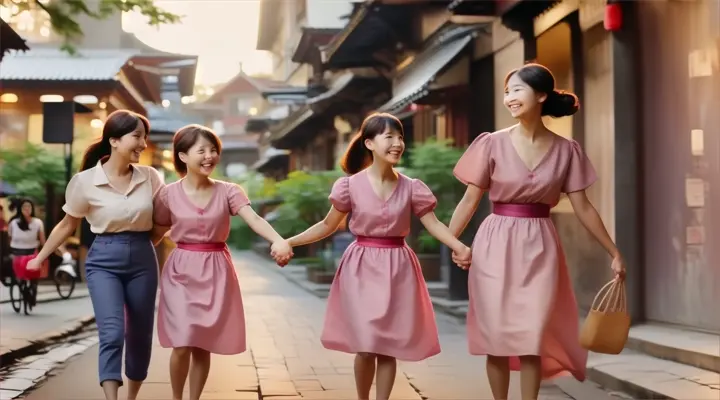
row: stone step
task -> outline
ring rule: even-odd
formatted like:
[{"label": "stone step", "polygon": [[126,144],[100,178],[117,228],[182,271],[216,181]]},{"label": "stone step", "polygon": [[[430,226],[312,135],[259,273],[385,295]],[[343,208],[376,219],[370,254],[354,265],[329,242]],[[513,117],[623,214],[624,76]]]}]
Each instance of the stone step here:
[{"label": "stone step", "polygon": [[638,351],[657,358],[691,366],[710,371],[720,373],[720,335],[693,331],[685,328],[655,323],[632,326],[626,348]]},{"label": "stone step", "polygon": [[609,355],[591,354],[588,361],[588,378],[602,386],[606,390],[612,390],[627,393],[634,399],[716,400],[720,398],[720,374],[681,363],[665,360],[631,350],[626,350],[619,355]]}]

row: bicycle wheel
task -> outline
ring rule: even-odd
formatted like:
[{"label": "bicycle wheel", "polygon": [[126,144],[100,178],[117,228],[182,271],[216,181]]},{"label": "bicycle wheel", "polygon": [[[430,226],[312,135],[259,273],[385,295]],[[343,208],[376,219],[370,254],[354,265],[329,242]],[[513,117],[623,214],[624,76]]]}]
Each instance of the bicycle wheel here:
[{"label": "bicycle wheel", "polygon": [[58,271],[55,275],[54,279],[58,295],[63,299],[68,299],[72,294],[74,290],[76,284],[75,279],[69,273],[62,271]]},{"label": "bicycle wheel", "polygon": [[10,295],[11,305],[13,309],[16,313],[20,313],[22,306],[23,299],[22,290],[19,282],[12,278],[9,288]]}]

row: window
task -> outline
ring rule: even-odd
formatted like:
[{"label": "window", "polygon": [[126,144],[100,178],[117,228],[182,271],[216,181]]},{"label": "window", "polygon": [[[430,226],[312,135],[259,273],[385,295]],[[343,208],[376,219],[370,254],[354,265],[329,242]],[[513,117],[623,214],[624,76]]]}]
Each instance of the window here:
[{"label": "window", "polygon": [[252,99],[243,97],[236,97],[231,100],[229,106],[229,112],[231,116],[245,116],[249,115],[250,111],[253,107]]}]

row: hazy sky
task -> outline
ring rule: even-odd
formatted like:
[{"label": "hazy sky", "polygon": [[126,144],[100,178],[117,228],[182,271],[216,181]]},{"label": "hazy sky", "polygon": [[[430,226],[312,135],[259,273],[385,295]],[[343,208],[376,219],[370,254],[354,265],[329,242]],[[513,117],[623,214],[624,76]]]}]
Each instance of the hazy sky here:
[{"label": "hazy sky", "polygon": [[259,0],[156,0],[155,4],[159,7],[184,17],[180,24],[163,26],[156,28],[148,26],[145,18],[140,15],[128,14],[123,16],[123,29],[134,34],[143,42],[162,51],[200,56],[196,81],[201,84],[215,84],[225,82],[239,72],[241,62],[244,71],[249,74],[270,72],[272,65],[271,58],[268,53],[255,50],[258,26]]}]

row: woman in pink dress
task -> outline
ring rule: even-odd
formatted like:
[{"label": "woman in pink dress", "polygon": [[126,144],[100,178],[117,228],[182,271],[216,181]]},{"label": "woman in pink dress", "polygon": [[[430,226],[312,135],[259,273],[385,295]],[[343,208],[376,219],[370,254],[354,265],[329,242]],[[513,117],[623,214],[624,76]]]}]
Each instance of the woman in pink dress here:
[{"label": "woman in pink dress", "polygon": [[428,358],[441,352],[433,309],[417,257],[404,241],[410,230],[411,215],[416,215],[430,233],[456,252],[464,265],[469,265],[470,249],[455,238],[447,227],[438,220],[433,212],[437,199],[423,182],[406,177],[394,170],[404,150],[403,127],[398,119],[388,114],[373,114],[365,119],[359,132],[351,142],[341,162],[343,170],[350,176],[336,180],[329,198],[332,206],[325,219],[302,233],[288,240],[291,246],[299,246],[318,241],[334,233],[348,213],[353,212],[348,226],[357,239],[346,250],[340,262],[329,295],[324,327],[321,339],[325,348],[355,354],[355,374],[358,399],[367,400],[377,370],[376,396],[377,400],[387,400],[392,390],[396,372],[396,360],[417,361]]},{"label": "woman in pink dress", "polygon": [[577,96],[556,90],[554,78],[548,69],[538,64],[529,64],[509,73],[505,81],[504,104],[520,124],[492,133],[483,133],[471,144],[454,169],[454,175],[468,187],[450,222],[450,228],[457,236],[463,231],[486,190],[493,204],[493,212],[481,225],[473,243],[473,256],[469,279],[470,302],[467,323],[469,350],[473,355],[487,355],[487,373],[495,399],[507,399],[510,369],[521,370],[522,399],[537,399],[541,380],[571,374],[578,380],[584,380],[587,354],[578,343],[578,311],[561,245],[550,217],[550,209],[558,204],[562,192],[566,193],[580,221],[613,257],[612,268],[619,275],[624,274],[624,261],[584,191],[596,180],[595,170],[577,142],[557,135],[544,126],[541,116],[559,117],[573,115],[579,108]]},{"label": "woman in pink dress", "polygon": [[254,212],[246,195],[238,185],[208,178],[219,161],[221,149],[220,139],[209,129],[195,124],[180,129],[173,138],[174,169],[184,178],[159,190],[154,200],[154,221],[157,226],[170,227],[170,237],[177,245],[166,261],[161,274],[158,316],[158,334],[161,346],[173,349],[170,361],[170,376],[174,400],[181,400],[186,379],[189,373],[190,400],[199,399],[209,373],[211,353],[230,355],[246,351],[245,321],[240,288],[231,258],[225,242],[229,233],[231,216],[239,215],[258,234],[273,243],[272,250],[279,259],[291,257],[291,248],[268,223]]}]

